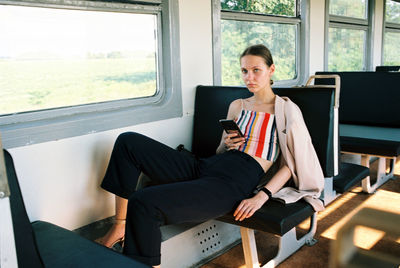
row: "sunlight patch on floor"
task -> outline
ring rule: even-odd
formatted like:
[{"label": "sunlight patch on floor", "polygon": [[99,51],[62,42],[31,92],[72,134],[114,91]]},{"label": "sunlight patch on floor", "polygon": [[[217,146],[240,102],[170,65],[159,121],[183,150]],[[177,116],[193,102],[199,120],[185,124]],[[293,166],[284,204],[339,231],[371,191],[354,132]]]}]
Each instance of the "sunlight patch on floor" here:
[{"label": "sunlight patch on floor", "polygon": [[335,200],[326,207],[325,210],[318,213],[318,221],[319,221],[328,216],[337,209],[342,206],[347,202],[356,196],[358,194],[351,192],[349,192],[342,195]]},{"label": "sunlight patch on floor", "polygon": [[377,243],[385,236],[385,232],[371,228],[366,227],[362,226],[358,226],[355,228],[354,237],[354,245],[360,248],[362,248],[368,250],[370,249]]},{"label": "sunlight patch on floor", "polygon": [[[395,192],[379,189],[378,191],[347,215],[327,229],[320,235],[330,239],[336,239],[336,235],[338,230],[342,227],[344,223],[348,221],[350,217],[351,217],[363,207],[368,207],[376,209],[383,210],[393,213],[399,213],[398,209],[400,206],[400,194]],[[382,234],[375,232],[381,232],[376,230],[363,227],[361,233],[368,232],[362,235],[366,237],[361,239],[361,235],[358,235],[355,240],[355,244],[360,247],[364,248],[373,246],[377,242],[376,238],[380,237],[378,240],[381,238]]]},{"label": "sunlight patch on floor", "polygon": [[[362,191],[362,187],[356,187],[350,192],[348,192],[340,196],[326,207],[325,210],[322,211],[317,214],[317,221],[320,221],[331,214],[332,213],[337,209],[344,205],[345,203],[349,201],[353,198],[357,196],[358,193]],[[309,218],[298,225],[299,228],[304,229],[309,229],[310,225],[310,221]]]},{"label": "sunlight patch on floor", "polygon": [[[242,266],[238,266],[237,268],[246,268],[248,266],[244,265],[240,265]],[[259,265],[261,265],[260,263]]]},{"label": "sunlight patch on floor", "polygon": [[[379,189],[376,193],[372,195],[369,199],[364,202],[361,206],[367,206],[375,209],[384,210],[393,213],[399,214],[400,200],[400,193]],[[379,200],[379,202],[376,201]]]}]

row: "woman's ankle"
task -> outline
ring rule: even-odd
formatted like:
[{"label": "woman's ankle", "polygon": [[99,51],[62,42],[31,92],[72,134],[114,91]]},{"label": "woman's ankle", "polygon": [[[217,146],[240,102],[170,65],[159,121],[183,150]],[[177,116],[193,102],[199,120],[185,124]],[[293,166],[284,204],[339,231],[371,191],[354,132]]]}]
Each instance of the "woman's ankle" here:
[{"label": "woman's ankle", "polygon": [[119,219],[115,218],[113,221],[113,224],[116,225],[122,224],[125,225],[126,221],[126,219]]},{"label": "woman's ankle", "polygon": [[123,223],[114,223],[104,236],[100,237],[95,241],[107,247],[111,248],[115,244],[124,240],[125,232],[125,224]]}]

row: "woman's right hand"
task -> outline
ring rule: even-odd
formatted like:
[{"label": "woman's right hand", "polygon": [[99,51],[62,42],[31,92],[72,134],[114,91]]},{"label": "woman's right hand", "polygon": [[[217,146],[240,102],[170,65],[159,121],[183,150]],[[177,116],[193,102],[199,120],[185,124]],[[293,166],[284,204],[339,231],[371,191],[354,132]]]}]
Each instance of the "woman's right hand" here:
[{"label": "woman's right hand", "polygon": [[238,134],[236,133],[229,133],[231,134],[227,134],[224,141],[225,145],[225,149],[228,150],[236,149],[245,142],[245,138],[243,137],[238,137]]}]

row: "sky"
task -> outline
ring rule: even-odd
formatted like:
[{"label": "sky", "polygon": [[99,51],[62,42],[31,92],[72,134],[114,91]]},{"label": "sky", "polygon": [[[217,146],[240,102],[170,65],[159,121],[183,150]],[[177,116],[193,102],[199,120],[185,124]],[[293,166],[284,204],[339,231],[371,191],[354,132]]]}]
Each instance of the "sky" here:
[{"label": "sky", "polygon": [[88,52],[95,53],[105,53],[113,51],[142,51],[155,52],[155,44],[156,15],[109,12],[87,11],[43,8],[0,5],[0,57],[12,58],[34,53],[53,55],[61,58],[80,57],[85,57]]}]

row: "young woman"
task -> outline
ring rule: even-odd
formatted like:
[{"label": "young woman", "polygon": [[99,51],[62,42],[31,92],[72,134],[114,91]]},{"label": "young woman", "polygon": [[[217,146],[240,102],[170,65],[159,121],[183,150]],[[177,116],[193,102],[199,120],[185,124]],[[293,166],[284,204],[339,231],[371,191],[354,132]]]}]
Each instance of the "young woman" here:
[{"label": "young woman", "polygon": [[[196,160],[152,139],[137,133],[124,133],[119,136],[115,143],[108,168],[101,186],[116,195],[116,210],[115,223],[108,233],[97,242],[109,247],[125,238],[124,254],[155,267],[160,266],[161,225],[186,222],[205,221],[234,211],[235,220],[241,221],[252,216],[273,194],[290,202],[303,198],[318,211],[323,209],[322,203],[318,198],[323,188],[323,174],[299,108],[287,98],[282,98],[274,94],[271,87],[275,66],[270,52],[264,45],[256,45],[248,48],[241,54],[240,61],[243,80],[253,96],[247,99],[234,100],[229,107],[227,118],[235,120],[244,134],[244,137],[223,133],[216,155],[205,159]],[[279,169],[263,188],[254,196],[253,192],[263,176],[277,159],[282,155]],[[142,171],[159,185],[135,191],[137,180]],[[297,188],[283,187],[291,177]]]}]

